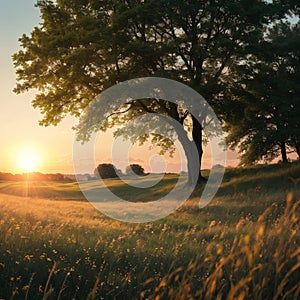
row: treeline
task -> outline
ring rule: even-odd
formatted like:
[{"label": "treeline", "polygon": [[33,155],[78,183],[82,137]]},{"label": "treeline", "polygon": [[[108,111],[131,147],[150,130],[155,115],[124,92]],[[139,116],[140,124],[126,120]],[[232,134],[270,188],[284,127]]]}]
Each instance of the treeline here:
[{"label": "treeline", "polygon": [[29,180],[46,181],[59,181],[70,182],[75,181],[72,178],[67,175],[66,175],[59,173],[54,174],[48,173],[50,174],[45,174],[38,172],[25,173],[21,174],[16,174],[6,173],[0,172],[0,180],[11,181],[25,181]]},{"label": "treeline", "polygon": [[145,172],[143,167],[138,164],[131,164],[129,167],[128,165],[124,174],[120,169],[117,169],[113,164],[107,163],[103,163],[105,164],[100,164],[95,168],[93,177],[91,174],[73,174],[49,173],[44,174],[39,172],[34,172],[18,174],[14,174],[10,173],[0,172],[0,180],[11,181],[26,181],[30,180],[41,181],[49,181],[72,182],[77,180],[82,181],[96,180],[101,177],[102,179],[109,178],[115,178],[119,176],[125,175],[130,176],[134,175],[143,176],[147,175]]}]

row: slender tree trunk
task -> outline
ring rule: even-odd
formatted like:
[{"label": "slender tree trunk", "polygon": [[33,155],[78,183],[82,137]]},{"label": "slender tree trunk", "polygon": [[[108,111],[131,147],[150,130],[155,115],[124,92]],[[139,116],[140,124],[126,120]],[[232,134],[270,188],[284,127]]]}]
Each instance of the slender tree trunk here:
[{"label": "slender tree trunk", "polygon": [[197,148],[199,160],[199,172],[198,183],[200,183],[207,180],[202,176],[201,171],[202,162],[203,152],[203,135],[202,131],[203,129],[201,124],[192,116],[193,126],[192,134],[193,140]]},{"label": "slender tree trunk", "polygon": [[292,139],[294,140],[295,149],[299,159],[300,159],[300,141],[296,139]]},{"label": "slender tree trunk", "polygon": [[282,157],[282,161],[283,163],[287,163],[288,161],[286,149],[286,145],[285,142],[282,142],[280,145],[281,153]]}]

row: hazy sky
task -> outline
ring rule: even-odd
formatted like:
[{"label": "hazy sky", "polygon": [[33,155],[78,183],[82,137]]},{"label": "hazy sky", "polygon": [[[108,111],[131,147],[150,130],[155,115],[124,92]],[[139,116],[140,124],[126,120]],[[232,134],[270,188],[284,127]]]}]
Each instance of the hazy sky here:
[{"label": "hazy sky", "polygon": [[[19,48],[18,38],[24,33],[29,34],[36,25],[40,22],[39,17],[39,10],[34,7],[36,0],[0,0],[0,26],[1,48],[0,62],[1,66],[0,71],[0,129],[1,127],[0,136],[1,141],[0,156],[0,171],[5,172],[22,172],[22,165],[19,160],[26,159],[25,154],[29,153],[37,158],[38,162],[37,170],[44,172],[54,172],[73,173],[72,151],[74,132],[70,129],[77,121],[69,117],[56,127],[39,127],[38,122],[41,117],[39,110],[33,109],[31,104],[35,92],[31,91],[25,94],[17,95],[12,91],[15,86],[15,74],[11,57]],[[102,142],[96,150],[97,154],[97,159],[107,163],[110,159],[111,143],[111,133],[106,134],[102,134],[100,138]],[[147,152],[147,150],[136,147],[130,152],[131,162],[137,162],[145,165],[147,170],[148,156],[154,155],[154,152]],[[178,154],[170,163],[168,170],[173,171],[180,169],[180,164]],[[235,155],[231,153],[228,158],[228,165],[236,165]],[[81,170],[85,172],[92,172],[92,166]],[[125,162],[118,167],[125,168]],[[210,162],[205,162],[208,167]]]},{"label": "hazy sky", "polygon": [[40,169],[44,171],[54,172],[62,170],[68,171],[72,171],[71,151],[72,147],[72,133],[70,129],[73,123],[69,120],[64,122],[61,126],[49,128],[38,127],[38,121],[40,117],[39,111],[32,108],[31,103],[34,93],[32,92],[20,95],[15,95],[12,91],[15,85],[15,75],[11,55],[19,49],[18,38],[24,33],[30,33],[34,26],[39,23],[39,10],[34,7],[35,0],[0,0],[0,22],[1,52],[0,61],[1,65],[0,72],[0,98],[1,108],[0,115],[1,129],[0,170],[6,172],[12,172],[21,171],[19,167],[18,160],[19,155],[28,148],[32,149],[36,156],[40,156]]}]

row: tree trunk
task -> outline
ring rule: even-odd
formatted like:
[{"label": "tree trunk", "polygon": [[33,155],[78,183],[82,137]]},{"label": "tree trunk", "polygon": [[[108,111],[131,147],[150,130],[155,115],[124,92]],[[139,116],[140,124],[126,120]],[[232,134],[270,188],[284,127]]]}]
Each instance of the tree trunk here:
[{"label": "tree trunk", "polygon": [[199,157],[197,149],[192,141],[188,138],[188,133],[184,130],[183,126],[178,125],[175,127],[178,137],[179,141],[181,144],[184,150],[186,157],[187,161],[188,175],[188,182],[187,184],[191,186],[195,186],[198,182],[199,176]]},{"label": "tree trunk", "polygon": [[197,150],[194,146],[193,142],[188,139],[188,142],[186,142],[185,153],[187,158],[188,176],[188,184],[191,186],[196,186],[199,181],[199,177],[201,176],[199,166],[198,154]]},{"label": "tree trunk", "polygon": [[294,140],[295,149],[299,159],[300,159],[300,144],[299,140],[295,139]]},{"label": "tree trunk", "polygon": [[287,163],[288,161],[286,149],[286,145],[285,142],[282,142],[280,145],[281,153],[282,157],[282,161],[283,163]]},{"label": "tree trunk", "polygon": [[184,149],[187,160],[188,174],[188,184],[193,186],[194,185],[205,182],[206,178],[202,176],[201,171],[203,151],[202,140],[202,127],[200,123],[193,116],[192,118],[193,124],[193,128],[192,133],[193,141],[190,141],[187,133],[182,126],[178,131],[177,129],[178,138]]},{"label": "tree trunk", "polygon": [[192,115],[193,128],[192,133],[193,141],[189,140],[187,131],[183,128],[183,120],[180,120],[177,110],[177,108],[175,105],[170,115],[171,119],[166,118],[166,122],[172,125],[176,131],[180,142],[184,150],[187,159],[188,177],[188,184],[193,186],[198,183],[202,183],[206,181],[206,178],[203,177],[201,173],[201,168],[203,151],[202,142],[202,127],[200,123]]},{"label": "tree trunk", "polygon": [[207,180],[202,176],[201,171],[202,162],[203,152],[203,135],[202,130],[203,130],[202,126],[197,120],[194,116],[192,116],[193,126],[192,134],[193,140],[196,145],[198,153],[199,161],[199,172],[198,183],[200,183]]}]

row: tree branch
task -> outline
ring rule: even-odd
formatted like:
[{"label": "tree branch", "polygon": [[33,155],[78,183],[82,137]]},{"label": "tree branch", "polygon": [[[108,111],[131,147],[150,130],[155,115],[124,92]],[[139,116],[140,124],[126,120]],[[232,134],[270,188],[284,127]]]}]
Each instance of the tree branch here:
[{"label": "tree branch", "polygon": [[224,60],[221,65],[219,69],[216,74],[215,73],[214,79],[218,79],[222,73],[222,72],[226,66],[226,65],[230,58],[231,54],[231,52],[227,52],[227,53]]},{"label": "tree branch", "polygon": [[112,113],[111,114],[107,116],[107,119],[113,116],[114,115],[123,114],[127,113],[131,108],[132,110],[132,104],[130,103],[128,103],[129,106],[126,110]]}]

